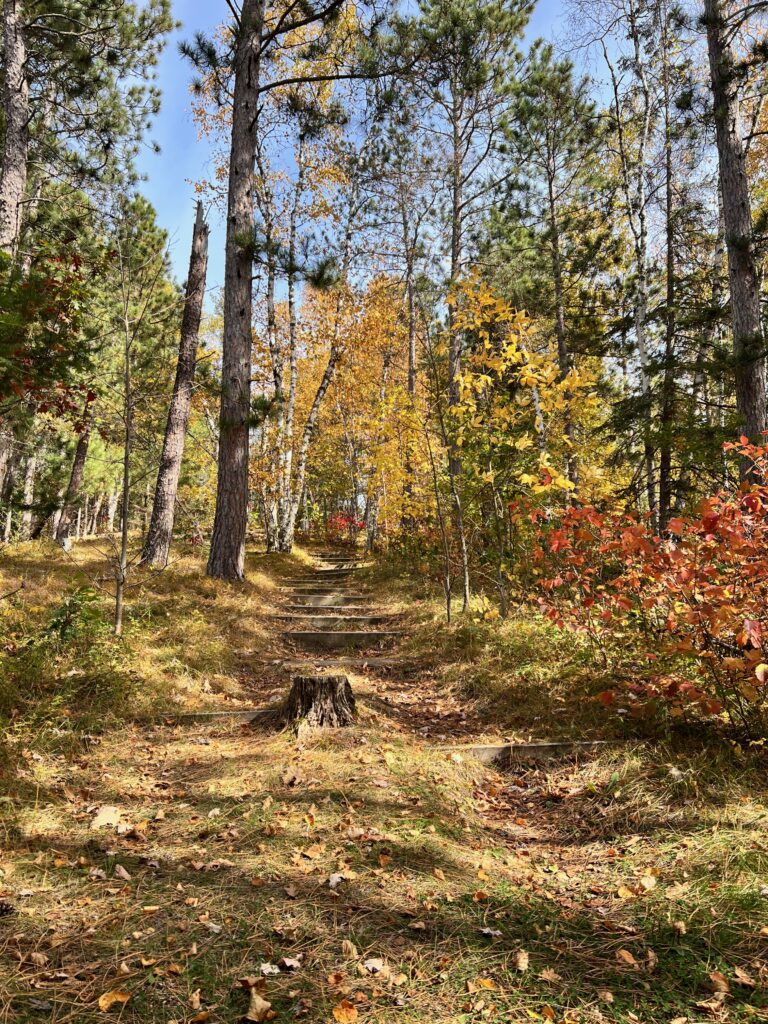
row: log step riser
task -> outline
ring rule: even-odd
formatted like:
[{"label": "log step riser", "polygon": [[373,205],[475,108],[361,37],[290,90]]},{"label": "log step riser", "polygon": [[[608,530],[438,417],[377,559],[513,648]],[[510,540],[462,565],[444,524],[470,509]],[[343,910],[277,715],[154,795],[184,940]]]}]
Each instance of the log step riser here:
[{"label": "log step riser", "polygon": [[393,642],[400,636],[400,632],[388,631],[347,631],[325,632],[296,630],[283,633],[285,639],[296,644],[308,651],[341,650],[357,648],[376,647]]}]

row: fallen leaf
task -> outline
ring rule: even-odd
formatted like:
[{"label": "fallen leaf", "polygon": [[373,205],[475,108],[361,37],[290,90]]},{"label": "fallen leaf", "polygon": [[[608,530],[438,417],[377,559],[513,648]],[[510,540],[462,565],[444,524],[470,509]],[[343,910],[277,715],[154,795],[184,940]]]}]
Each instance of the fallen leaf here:
[{"label": "fallen leaf", "polygon": [[734,971],[734,979],[740,984],[749,987],[755,987],[756,983],[755,979],[740,967],[736,967]]},{"label": "fallen leaf", "polygon": [[358,950],[354,943],[347,939],[344,939],[341,946],[343,955],[350,959],[358,957]]},{"label": "fallen leaf", "polygon": [[358,1010],[350,1000],[344,999],[332,1009],[333,1015],[335,1020],[341,1024],[351,1024],[358,1020]]},{"label": "fallen leaf", "polygon": [[555,983],[562,980],[561,976],[551,968],[544,968],[539,974],[539,978],[547,982]]},{"label": "fallen leaf", "polygon": [[301,967],[301,955],[295,958],[286,957],[280,958],[279,965],[280,970],[289,972],[297,970]]},{"label": "fallen leaf", "polygon": [[132,876],[130,874],[121,864],[116,864],[114,870],[114,875],[115,877],[125,881],[130,881]]},{"label": "fallen leaf", "polygon": [[476,982],[477,987],[481,989],[493,991],[498,991],[498,985],[492,979],[488,978],[478,978]]},{"label": "fallen leaf", "polygon": [[446,876],[442,869],[436,867],[433,870],[433,875],[439,880],[444,881]]},{"label": "fallen leaf", "polygon": [[249,992],[249,1004],[247,1012],[242,1019],[249,1022],[262,1022],[274,1019],[276,1015],[271,1007],[271,1003],[263,998],[261,993],[264,989],[265,982],[259,978],[249,976],[239,979],[239,984]]},{"label": "fallen leaf", "polygon": [[628,949],[621,948],[616,953],[616,958],[620,961],[630,966],[634,967],[638,967],[637,961],[632,953]]},{"label": "fallen leaf", "polygon": [[722,1011],[726,993],[718,992],[711,999],[698,1001],[695,1005],[697,1008],[719,1016]]},{"label": "fallen leaf", "polygon": [[107,1012],[116,1005],[122,1005],[128,1002],[131,994],[123,990],[113,990],[104,993],[99,997],[98,1002],[99,1009],[103,1012]]},{"label": "fallen leaf", "polygon": [[385,962],[382,958],[369,958],[363,962],[361,966],[364,972],[375,975],[388,973],[388,968]]},{"label": "fallen leaf", "polygon": [[726,976],[720,971],[713,971],[709,976],[712,989],[716,993],[728,993],[730,990],[729,982]]},{"label": "fallen leaf", "polygon": [[113,827],[119,824],[122,814],[118,807],[110,805],[105,805],[98,809],[90,824],[90,829],[97,829],[109,826]]},{"label": "fallen leaf", "polygon": [[529,955],[526,950],[519,949],[514,956],[514,965],[517,970],[523,972],[529,969]]}]

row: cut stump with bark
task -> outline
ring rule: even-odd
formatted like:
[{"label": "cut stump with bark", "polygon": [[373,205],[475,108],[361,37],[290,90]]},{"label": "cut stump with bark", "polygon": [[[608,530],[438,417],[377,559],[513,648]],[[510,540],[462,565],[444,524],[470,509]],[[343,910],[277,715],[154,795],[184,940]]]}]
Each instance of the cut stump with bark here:
[{"label": "cut stump with bark", "polygon": [[355,698],[347,676],[343,675],[294,676],[291,689],[282,711],[283,720],[288,724],[300,723],[313,727],[343,727],[351,725],[354,721],[356,712]]}]

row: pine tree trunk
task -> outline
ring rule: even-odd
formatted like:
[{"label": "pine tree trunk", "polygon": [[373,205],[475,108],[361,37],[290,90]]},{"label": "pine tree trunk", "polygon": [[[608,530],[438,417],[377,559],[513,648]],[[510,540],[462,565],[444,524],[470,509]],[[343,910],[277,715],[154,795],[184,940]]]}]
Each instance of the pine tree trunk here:
[{"label": "pine tree trunk", "polygon": [[311,727],[344,727],[354,723],[356,711],[355,698],[346,675],[338,676],[300,676],[293,679],[292,687],[281,714],[283,721],[289,724],[301,723]]},{"label": "pine tree trunk", "polygon": [[672,437],[675,420],[675,333],[676,329],[675,302],[674,187],[674,167],[672,143],[671,104],[669,85],[669,59],[667,33],[667,21],[665,14],[662,32],[663,62],[665,181],[666,279],[665,344],[660,416],[661,434],[659,461],[659,501],[658,522],[660,533],[665,531],[672,513],[673,493],[672,466]]},{"label": "pine tree trunk", "polygon": [[93,411],[89,404],[84,412],[84,427],[78,438],[69,481],[56,527],[55,538],[58,543],[64,545],[68,538],[72,523],[73,507],[78,499],[83,480],[93,421]]},{"label": "pine tree trunk", "polygon": [[244,577],[246,531],[248,514],[249,438],[252,332],[252,252],[249,243],[253,233],[253,172],[256,152],[261,40],[265,0],[243,0],[234,62],[235,74],[229,172],[224,294],[224,320],[218,473],[215,516],[207,572],[210,576],[232,580]]},{"label": "pine tree trunk", "polygon": [[719,0],[706,0],[704,5],[721,190],[728,260],[736,385],[736,400],[743,431],[752,441],[758,441],[768,422],[766,399],[766,370],[760,311],[760,285],[756,260],[746,160],[743,144],[739,100],[739,80],[736,72],[734,55],[728,40],[728,31]]},{"label": "pine tree trunk", "polygon": [[11,463],[4,480],[1,495],[3,503],[7,505],[3,535],[4,542],[8,543],[11,539],[13,520],[13,495],[16,482],[17,469],[18,463],[14,458]]},{"label": "pine tree trunk", "polygon": [[27,58],[20,0],[3,0],[3,46],[4,68],[2,97],[4,126],[2,161],[0,165],[0,250],[15,256],[21,228],[24,191],[26,186],[29,140],[29,88],[27,78]]},{"label": "pine tree trunk", "polygon": [[293,448],[296,396],[298,376],[297,312],[296,277],[298,219],[300,203],[303,192],[306,164],[304,156],[304,137],[300,141],[297,156],[298,172],[289,221],[288,282],[289,338],[289,353],[288,392],[279,459],[279,490],[278,501],[279,545],[281,550],[290,551],[295,529],[295,519],[291,523],[292,503]]},{"label": "pine tree trunk", "polygon": [[112,491],[109,496],[108,500],[106,522],[106,532],[109,534],[113,534],[115,530],[115,519],[117,511],[119,496],[118,491]]},{"label": "pine tree trunk", "polygon": [[163,567],[167,564],[173,532],[176,499],[191,405],[199,331],[205,294],[207,266],[208,226],[204,220],[202,203],[198,201],[192,243],[184,311],[182,320],[176,376],[169,409],[150,522],[142,555],[142,563]]},{"label": "pine tree trunk", "polygon": [[95,500],[92,510],[90,522],[88,526],[88,532],[90,536],[98,536],[99,521],[104,503],[104,495],[100,493]]},{"label": "pine tree trunk", "polygon": [[[548,189],[550,232],[550,252],[553,276],[555,299],[555,321],[558,356],[558,381],[562,383],[568,379],[572,366],[566,335],[565,314],[565,304],[557,197],[554,178],[550,175],[548,182]],[[578,464],[576,455],[574,429],[572,413],[572,397],[569,390],[564,395],[564,434],[568,445],[565,462],[568,480],[575,485],[578,483]]]}]

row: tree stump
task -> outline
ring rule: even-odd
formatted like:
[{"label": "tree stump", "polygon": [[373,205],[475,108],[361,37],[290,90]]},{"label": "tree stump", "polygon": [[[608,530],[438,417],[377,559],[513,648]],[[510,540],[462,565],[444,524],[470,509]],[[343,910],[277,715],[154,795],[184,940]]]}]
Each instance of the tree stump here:
[{"label": "tree stump", "polygon": [[286,723],[302,723],[312,727],[342,727],[352,725],[356,711],[355,699],[348,678],[344,675],[332,676],[300,676],[294,677],[291,689],[283,709],[283,718]]}]

